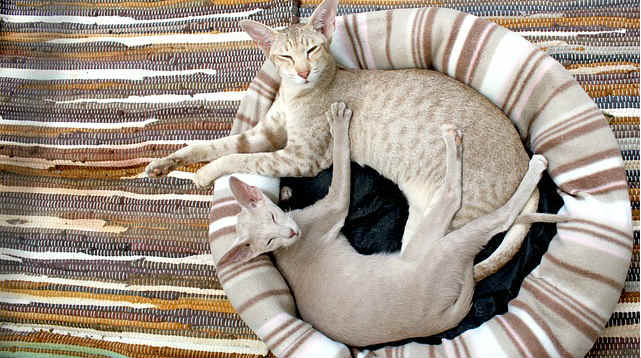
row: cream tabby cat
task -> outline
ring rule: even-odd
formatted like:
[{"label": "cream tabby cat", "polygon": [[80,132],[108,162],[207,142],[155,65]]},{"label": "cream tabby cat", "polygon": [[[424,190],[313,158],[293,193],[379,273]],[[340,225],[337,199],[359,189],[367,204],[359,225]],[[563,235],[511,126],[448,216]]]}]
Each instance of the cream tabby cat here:
[{"label": "cream tabby cat", "polygon": [[145,170],[149,176],[161,176],[180,165],[203,161],[211,161],[196,173],[195,182],[201,186],[208,186],[219,176],[241,172],[277,177],[292,176],[313,176],[331,165],[332,136],[324,115],[331,103],[343,101],[354,112],[349,133],[352,160],[371,167],[396,183],[408,199],[409,211],[401,252],[406,251],[411,235],[417,228],[432,199],[439,195],[445,170],[445,147],[441,138],[440,127],[449,123],[465,133],[463,169],[463,203],[451,225],[452,230],[475,218],[492,212],[504,204],[515,191],[528,167],[528,157],[513,124],[499,109],[476,91],[438,72],[417,69],[386,71],[365,70],[355,71],[338,68],[329,48],[334,28],[337,0],[325,0],[315,11],[307,24],[295,24],[279,32],[254,21],[244,21],[240,24],[258,44],[278,69],[282,80],[278,95],[266,118],[251,130],[204,144],[188,146],[167,157],[153,161]]}]

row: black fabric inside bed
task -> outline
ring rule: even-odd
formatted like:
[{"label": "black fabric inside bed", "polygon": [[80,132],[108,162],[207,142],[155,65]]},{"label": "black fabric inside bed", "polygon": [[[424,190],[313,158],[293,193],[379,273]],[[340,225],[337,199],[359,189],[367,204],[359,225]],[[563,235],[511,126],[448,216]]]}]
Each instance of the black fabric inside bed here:
[{"label": "black fabric inside bed", "polygon": [[[375,170],[352,163],[351,193],[349,213],[342,231],[356,250],[362,254],[367,254],[398,251],[401,247],[401,241],[408,212],[406,199],[395,184],[378,174]],[[534,223],[529,231],[519,252],[510,262],[496,273],[479,282],[476,287],[471,311],[458,326],[438,335],[390,343],[393,345],[402,344],[412,341],[431,344],[439,344],[442,338],[451,339],[469,329],[475,328],[496,315],[507,312],[508,302],[517,296],[523,279],[538,265],[550,242],[556,233],[556,224]],[[331,166],[313,178],[281,178],[281,186],[291,187],[293,195],[289,200],[279,204],[285,210],[292,210],[309,206],[327,194],[332,175]],[[538,212],[557,213],[563,203],[550,177],[546,173],[539,184],[540,198]],[[504,234],[494,236],[487,246],[476,258],[477,263],[487,257],[499,246]],[[389,344],[367,348],[377,349]]]}]

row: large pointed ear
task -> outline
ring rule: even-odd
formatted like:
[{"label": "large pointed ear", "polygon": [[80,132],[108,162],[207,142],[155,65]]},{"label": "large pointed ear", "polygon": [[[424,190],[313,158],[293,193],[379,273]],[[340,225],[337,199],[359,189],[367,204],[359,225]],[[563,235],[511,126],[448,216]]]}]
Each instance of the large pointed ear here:
[{"label": "large pointed ear", "polygon": [[262,193],[257,187],[251,186],[243,182],[239,179],[233,176],[229,180],[230,184],[230,188],[233,195],[239,203],[241,205],[245,207],[254,208],[260,202],[265,199]]},{"label": "large pointed ear", "polygon": [[249,34],[249,35],[258,45],[262,49],[266,56],[269,56],[271,47],[274,41],[275,37],[275,31],[269,27],[265,25],[255,21],[251,20],[242,20],[238,23],[242,29]]},{"label": "large pointed ear", "polygon": [[310,18],[309,23],[315,30],[321,32],[326,38],[331,43],[332,36],[335,29],[335,20],[337,12],[337,8],[338,0],[324,0],[314,11]]},{"label": "large pointed ear", "polygon": [[251,259],[255,256],[254,252],[251,246],[247,240],[238,239],[232,246],[221,258],[218,262],[217,266],[220,267],[231,264],[235,263],[239,263],[247,261]]}]

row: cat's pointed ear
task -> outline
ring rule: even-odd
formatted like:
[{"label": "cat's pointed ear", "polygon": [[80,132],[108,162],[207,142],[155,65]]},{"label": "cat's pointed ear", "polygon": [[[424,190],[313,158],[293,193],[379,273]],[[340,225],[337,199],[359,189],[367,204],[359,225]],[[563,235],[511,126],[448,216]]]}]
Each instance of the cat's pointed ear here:
[{"label": "cat's pointed ear", "polygon": [[324,0],[314,11],[310,18],[309,23],[315,30],[321,32],[326,38],[331,43],[332,36],[335,29],[335,19],[337,14],[337,10],[338,0]]},{"label": "cat's pointed ear", "polygon": [[262,49],[266,56],[269,56],[271,47],[274,41],[275,37],[275,31],[269,27],[265,25],[255,21],[251,20],[240,20],[239,25],[258,45]]},{"label": "cat's pointed ear", "polygon": [[233,176],[229,180],[231,192],[241,206],[248,208],[255,208],[264,198],[263,194],[257,187],[251,186],[243,182],[239,179]]},{"label": "cat's pointed ear", "polygon": [[239,238],[231,247],[221,258],[216,265],[219,267],[235,263],[240,263],[248,261],[256,256],[249,241]]}]

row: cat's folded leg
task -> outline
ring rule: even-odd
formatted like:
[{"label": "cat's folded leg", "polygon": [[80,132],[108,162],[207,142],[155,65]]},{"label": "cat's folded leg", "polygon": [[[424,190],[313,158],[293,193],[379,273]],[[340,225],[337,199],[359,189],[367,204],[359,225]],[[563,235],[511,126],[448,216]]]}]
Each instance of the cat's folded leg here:
[{"label": "cat's folded leg", "polygon": [[410,260],[424,255],[430,244],[444,237],[456,212],[461,208],[462,198],[462,132],[451,125],[443,125],[441,129],[442,137],[445,144],[445,157],[446,166],[443,184],[439,193],[432,200],[427,210],[423,213],[423,217],[415,233],[405,236],[401,253],[402,257]]},{"label": "cat's folded leg", "polygon": [[233,153],[251,153],[273,151],[281,148],[285,145],[287,138],[284,119],[281,114],[277,113],[260,122],[253,128],[240,134],[230,136],[222,138],[206,143],[201,143],[190,145],[181,149],[166,157],[157,159],[151,162],[145,169],[146,174],[151,177],[158,177],[166,175],[177,167],[194,163],[211,161]]}]

